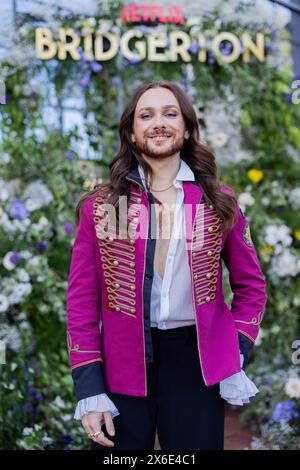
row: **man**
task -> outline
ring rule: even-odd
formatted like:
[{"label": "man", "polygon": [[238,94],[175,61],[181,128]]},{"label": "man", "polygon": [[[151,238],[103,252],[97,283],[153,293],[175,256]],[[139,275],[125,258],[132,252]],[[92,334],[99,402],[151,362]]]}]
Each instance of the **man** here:
[{"label": "man", "polygon": [[[156,429],[162,449],[224,449],[224,397],[220,393],[221,385],[246,377],[241,367],[240,352],[246,366],[258,333],[266,302],[266,285],[250,234],[249,224],[237,203],[235,192],[218,181],[214,156],[206,146],[200,143],[196,113],[180,86],[170,81],[150,81],[137,88],[121,117],[119,129],[121,141],[120,149],[110,165],[110,182],[84,196],[77,206],[78,227],[73,249],[67,296],[67,323],[68,343],[76,396],[79,401],[74,417],[81,419],[86,433],[92,440],[92,449],[153,449]],[[231,309],[225,304],[222,286],[222,258],[228,270],[233,296]],[[126,219],[128,230],[125,237],[120,236],[124,227],[122,197],[128,197]],[[246,387],[233,398],[248,401],[249,395]]]}]

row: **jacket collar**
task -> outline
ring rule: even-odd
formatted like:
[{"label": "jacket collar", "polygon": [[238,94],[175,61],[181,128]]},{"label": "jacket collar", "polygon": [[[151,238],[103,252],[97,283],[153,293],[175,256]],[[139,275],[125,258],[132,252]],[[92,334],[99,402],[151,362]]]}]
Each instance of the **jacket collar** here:
[{"label": "jacket collar", "polygon": [[138,166],[135,167],[135,168],[128,173],[125,177],[125,179],[126,179],[137,185],[143,190],[145,190],[140,174],[138,168]]},{"label": "jacket collar", "polygon": [[[180,158],[180,168],[174,180],[174,183],[178,181],[190,181],[196,183],[194,174],[192,170],[184,160]],[[131,170],[125,178],[126,179],[138,185],[142,190],[146,190],[143,180],[144,174],[142,167],[138,165],[132,170]]]}]

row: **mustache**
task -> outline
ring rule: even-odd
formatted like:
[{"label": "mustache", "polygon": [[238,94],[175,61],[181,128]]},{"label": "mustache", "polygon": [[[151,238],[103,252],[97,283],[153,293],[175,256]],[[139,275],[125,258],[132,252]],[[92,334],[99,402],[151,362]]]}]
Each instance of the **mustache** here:
[{"label": "mustache", "polygon": [[172,136],[173,134],[173,133],[166,131],[161,131],[163,132],[158,132],[146,135],[148,136],[146,137],[150,137],[151,139],[151,137],[162,136]]}]

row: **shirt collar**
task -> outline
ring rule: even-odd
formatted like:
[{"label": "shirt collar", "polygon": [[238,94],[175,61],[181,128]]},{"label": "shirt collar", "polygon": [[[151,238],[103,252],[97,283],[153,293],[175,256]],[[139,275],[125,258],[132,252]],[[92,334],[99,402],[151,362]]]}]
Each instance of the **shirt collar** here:
[{"label": "shirt collar", "polygon": [[[180,167],[178,172],[176,176],[173,181],[174,186],[178,188],[178,187],[182,187],[182,181],[195,181],[195,177],[193,171],[183,159],[180,159]],[[141,166],[142,165],[138,165],[138,170],[142,181],[145,188],[146,189],[144,172]]]}]

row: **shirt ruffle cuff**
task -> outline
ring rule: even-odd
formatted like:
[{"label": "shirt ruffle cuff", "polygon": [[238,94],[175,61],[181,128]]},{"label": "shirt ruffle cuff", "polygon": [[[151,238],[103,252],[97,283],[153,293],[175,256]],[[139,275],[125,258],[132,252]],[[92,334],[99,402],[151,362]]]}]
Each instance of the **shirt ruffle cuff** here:
[{"label": "shirt ruffle cuff", "polygon": [[[220,393],[221,397],[229,403],[233,405],[241,405],[241,406],[250,402],[250,398],[256,395],[259,391],[255,384],[249,379],[242,369],[241,371],[221,381],[220,382]],[[241,366],[242,368],[244,358],[242,354],[240,354]]]},{"label": "shirt ruffle cuff", "polygon": [[[84,415],[90,412],[103,412],[110,411],[112,414],[112,419],[120,414],[118,410],[114,404],[106,394],[103,393],[98,395],[93,396],[80,400],[77,404],[76,411],[75,409],[74,419],[81,420]],[[101,420],[101,425],[104,424],[104,419]]]}]

